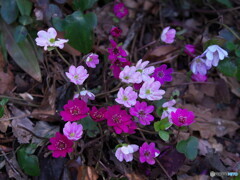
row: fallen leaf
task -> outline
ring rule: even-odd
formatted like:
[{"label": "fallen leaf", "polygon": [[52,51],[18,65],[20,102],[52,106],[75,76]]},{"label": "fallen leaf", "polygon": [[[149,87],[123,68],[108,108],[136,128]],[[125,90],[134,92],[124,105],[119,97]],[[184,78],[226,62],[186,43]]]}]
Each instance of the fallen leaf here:
[{"label": "fallen leaf", "polygon": [[80,166],[78,169],[78,171],[77,180],[97,180],[99,176],[96,172],[96,171],[93,167],[87,166]]},{"label": "fallen leaf", "polygon": [[234,77],[227,77],[221,74],[219,74],[222,79],[230,86],[231,90],[232,93],[239,97],[240,97],[240,84],[236,78]]},{"label": "fallen leaf", "polygon": [[204,155],[204,157],[207,153],[208,155],[209,149],[213,148],[211,146],[211,145],[207,140],[199,139],[198,147],[199,151],[200,156],[201,155]]},{"label": "fallen leaf", "polygon": [[[6,170],[8,174],[9,178],[13,178],[17,180],[24,180],[28,179],[26,175],[22,172],[20,167],[19,166],[15,156],[13,156],[10,160],[9,158],[9,163],[6,163]],[[10,164],[12,165],[9,165]]]},{"label": "fallen leaf", "polygon": [[139,174],[133,173],[129,173],[125,174],[128,179],[129,180],[147,180],[147,178]]},{"label": "fallen leaf", "polygon": [[204,96],[203,91],[202,93],[199,89],[199,86],[191,84],[191,85],[188,86],[188,90],[186,92],[184,96],[184,98],[190,102],[196,103],[200,103],[203,100]]},{"label": "fallen leaf", "polygon": [[208,78],[208,81],[206,82],[212,82],[212,83],[212,84],[207,83],[199,84],[200,88],[199,90],[203,93],[208,96],[213,97],[215,96],[216,86],[217,85],[213,83],[213,82],[214,82],[212,78]]},{"label": "fallen leaf", "polygon": [[4,133],[6,132],[8,127],[10,124],[10,120],[7,120],[1,121],[1,119],[7,119],[11,117],[10,114],[10,113],[7,108],[8,107],[4,106],[4,113],[3,117],[0,118],[0,131]]}]

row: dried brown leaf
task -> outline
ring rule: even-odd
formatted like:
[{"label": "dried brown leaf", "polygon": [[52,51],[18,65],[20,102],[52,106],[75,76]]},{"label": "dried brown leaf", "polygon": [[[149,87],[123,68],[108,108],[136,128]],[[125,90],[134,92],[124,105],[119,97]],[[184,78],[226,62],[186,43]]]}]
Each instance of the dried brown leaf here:
[{"label": "dried brown leaf", "polygon": [[0,131],[4,133],[6,132],[8,127],[10,124],[10,120],[7,120],[1,121],[3,119],[7,119],[11,117],[10,114],[10,113],[7,108],[8,107],[4,106],[4,113],[3,117],[0,118],[0,127]]},{"label": "dried brown leaf", "polygon": [[227,77],[221,74],[219,74],[222,79],[230,86],[231,90],[232,93],[239,97],[240,97],[240,84],[235,77]]},{"label": "dried brown leaf", "polygon": [[99,176],[96,172],[96,171],[93,167],[87,166],[80,166],[78,169],[78,171],[77,180],[97,180]]}]

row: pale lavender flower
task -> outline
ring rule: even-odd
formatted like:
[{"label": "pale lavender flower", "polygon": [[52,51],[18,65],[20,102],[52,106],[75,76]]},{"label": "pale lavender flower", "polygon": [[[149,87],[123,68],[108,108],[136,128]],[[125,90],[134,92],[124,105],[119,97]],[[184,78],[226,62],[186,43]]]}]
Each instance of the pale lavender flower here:
[{"label": "pale lavender flower", "polygon": [[96,99],[95,98],[95,95],[91,92],[87,90],[82,90],[84,91],[79,91],[81,92],[74,95],[74,100],[75,98],[79,98],[79,97],[84,101],[87,103],[89,99],[92,100]]},{"label": "pale lavender flower", "polygon": [[198,56],[194,58],[191,64],[191,68],[190,66],[191,71],[195,74],[199,74],[198,73],[203,75],[207,74],[207,70],[211,68],[212,67],[210,67],[205,64],[205,60],[201,57],[203,56]]},{"label": "pale lavender flower", "polygon": [[96,54],[91,53],[87,58],[86,60],[86,64],[87,66],[92,68],[96,68],[96,65],[100,63],[99,62],[98,55]]},{"label": "pale lavender flower", "polygon": [[83,131],[83,126],[80,124],[75,123],[77,122],[70,123],[72,122],[67,122],[64,127],[63,130],[64,135],[70,140],[76,141],[80,139],[82,137]]},{"label": "pale lavender flower", "polygon": [[150,75],[154,72],[155,68],[154,66],[146,67],[149,63],[149,61],[144,61],[143,63],[141,58],[137,63],[136,66],[136,71],[141,73],[142,80],[145,81],[149,80],[150,79]]},{"label": "pale lavender flower", "polygon": [[130,66],[125,66],[124,68],[119,75],[119,77],[123,82],[128,83],[141,83],[142,81],[141,74],[140,72],[136,72],[136,67],[134,66],[128,67]]},{"label": "pale lavender flower", "polygon": [[134,92],[132,87],[128,87],[124,89],[121,87],[118,92],[117,97],[115,100],[116,102],[125,106],[126,107],[130,107],[135,105],[136,104],[136,100],[138,96],[138,95],[135,91]]},{"label": "pale lavender flower", "polygon": [[170,44],[174,42],[174,39],[176,34],[176,30],[174,29],[170,29],[169,25],[168,27],[165,27],[162,32],[161,36],[161,40],[166,43]]},{"label": "pale lavender flower", "polygon": [[174,100],[171,100],[167,102],[166,102],[161,106],[165,109],[164,110],[162,114],[161,119],[168,118],[169,122],[172,123],[171,112],[174,112],[178,109],[174,107],[173,107],[176,103],[177,102],[173,99]]},{"label": "pale lavender flower", "polygon": [[71,65],[69,69],[69,72],[66,72],[66,76],[70,79],[71,82],[77,85],[82,85],[84,81],[88,78],[89,74],[87,74],[87,70],[82,66],[74,67],[76,66]]},{"label": "pale lavender flower", "polygon": [[129,144],[131,145],[125,145],[121,147],[118,148],[115,153],[116,158],[121,162],[124,160],[127,162],[129,162],[133,160],[133,153],[137,151],[138,151],[139,147],[140,146],[133,144]]}]

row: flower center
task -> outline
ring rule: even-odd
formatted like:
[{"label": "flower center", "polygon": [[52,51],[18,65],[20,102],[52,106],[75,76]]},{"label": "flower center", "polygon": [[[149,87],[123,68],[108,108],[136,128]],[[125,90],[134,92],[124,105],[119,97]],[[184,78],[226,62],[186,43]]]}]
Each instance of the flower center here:
[{"label": "flower center", "polygon": [[124,79],[129,80],[130,79],[129,76],[125,76]]},{"label": "flower center", "polygon": [[148,88],[146,91],[146,95],[147,93],[148,95],[152,93],[151,92]]},{"label": "flower center", "polygon": [[94,59],[90,57],[89,57],[88,60],[88,62],[90,62]]},{"label": "flower center", "polygon": [[80,113],[81,112],[79,107],[75,106],[74,106],[70,108],[70,113],[73,115],[79,115]]},{"label": "flower center", "polygon": [[178,119],[179,122],[183,124],[184,124],[187,118],[188,117],[183,116],[179,116]]},{"label": "flower center", "polygon": [[56,40],[52,38],[49,40],[50,43],[54,43],[55,41]]},{"label": "flower center", "polygon": [[144,71],[141,69],[139,69],[136,71],[142,73]]},{"label": "flower center", "polygon": [[74,137],[75,135],[75,133],[71,133],[70,136],[70,137]]},{"label": "flower center", "polygon": [[74,75],[74,79],[77,79],[75,80],[79,79],[79,76],[78,75]]},{"label": "flower center", "polygon": [[114,54],[119,54],[119,50],[116,48],[114,48],[113,51]]},{"label": "flower center", "polygon": [[144,156],[148,157],[150,154],[150,152],[149,151],[145,151],[144,154]]},{"label": "flower center", "polygon": [[142,117],[146,115],[146,113],[142,110],[140,111],[139,112],[139,116]]},{"label": "flower center", "polygon": [[93,116],[95,120],[96,119],[102,119],[103,117],[103,113],[98,112],[94,112]]},{"label": "flower center", "polygon": [[121,115],[115,114],[114,116],[113,114],[112,120],[116,123],[121,123]]},{"label": "flower center", "polygon": [[125,95],[123,98],[124,101],[127,101],[128,99]]},{"label": "flower center", "polygon": [[62,150],[66,149],[67,146],[65,142],[61,140],[59,140],[56,145],[56,147],[58,150]]},{"label": "flower center", "polygon": [[158,77],[163,78],[164,77],[164,73],[165,72],[161,71],[158,73]]}]

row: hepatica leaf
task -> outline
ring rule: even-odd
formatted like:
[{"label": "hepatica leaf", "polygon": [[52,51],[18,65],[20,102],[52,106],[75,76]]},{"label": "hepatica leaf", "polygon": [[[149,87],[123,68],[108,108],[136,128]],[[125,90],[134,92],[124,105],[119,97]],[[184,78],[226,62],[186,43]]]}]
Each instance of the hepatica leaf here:
[{"label": "hepatica leaf", "polygon": [[87,131],[87,135],[90,137],[95,137],[99,132],[99,128],[97,127],[97,123],[91,119],[92,118],[88,116],[80,120],[81,125],[82,123],[83,129]]},{"label": "hepatica leaf", "polygon": [[198,151],[198,139],[196,137],[190,136],[187,140],[183,140],[179,142],[178,143],[176,147],[177,150],[181,153],[185,154],[185,155],[188,159],[193,160],[197,157]]},{"label": "hepatica leaf", "polygon": [[4,20],[7,24],[11,24],[12,23],[17,19],[18,15],[18,8],[15,0],[3,0],[1,6],[1,15]]},{"label": "hepatica leaf", "polygon": [[220,61],[218,66],[217,69],[222,73],[227,76],[228,76],[232,77],[236,75],[237,71],[237,67],[233,62],[228,59],[226,59],[221,61]]}]

